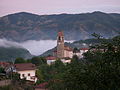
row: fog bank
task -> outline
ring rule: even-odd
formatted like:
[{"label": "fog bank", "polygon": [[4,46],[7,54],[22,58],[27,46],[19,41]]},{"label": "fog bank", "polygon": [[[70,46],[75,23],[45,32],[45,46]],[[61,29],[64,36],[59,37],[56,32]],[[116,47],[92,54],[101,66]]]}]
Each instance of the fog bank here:
[{"label": "fog bank", "polygon": [[[37,55],[35,56],[40,55],[46,51],[53,48],[57,45],[57,41],[55,40],[40,40],[38,41],[34,40],[30,40],[20,43],[12,41],[9,41],[5,39],[0,39],[0,46],[3,47],[7,47],[5,48],[10,47],[25,48],[26,49],[33,55]],[[74,42],[72,41],[64,41],[67,42]]]},{"label": "fog bank", "polygon": [[5,39],[0,39],[0,47],[5,47],[6,48],[10,47],[23,48],[19,43],[11,41],[8,41],[8,40],[4,38]]}]

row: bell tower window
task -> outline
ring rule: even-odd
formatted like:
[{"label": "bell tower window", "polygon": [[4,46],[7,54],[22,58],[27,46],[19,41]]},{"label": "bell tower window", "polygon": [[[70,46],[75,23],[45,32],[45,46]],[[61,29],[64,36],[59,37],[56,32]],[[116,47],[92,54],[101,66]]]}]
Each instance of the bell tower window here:
[{"label": "bell tower window", "polygon": [[60,35],[58,39],[60,42],[61,38]]}]

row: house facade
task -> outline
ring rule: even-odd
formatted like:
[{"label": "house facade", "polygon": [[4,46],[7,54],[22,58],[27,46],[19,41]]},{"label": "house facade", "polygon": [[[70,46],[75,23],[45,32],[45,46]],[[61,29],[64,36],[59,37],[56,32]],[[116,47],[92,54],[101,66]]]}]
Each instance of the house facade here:
[{"label": "house facade", "polygon": [[20,74],[20,78],[23,79],[25,78],[26,80],[36,82],[37,80],[37,78],[35,74],[36,72],[36,68],[34,64],[30,63],[25,63],[23,64],[16,64],[14,65],[16,72]]},{"label": "house facade", "polygon": [[[50,56],[46,57],[46,58],[48,66],[49,65],[54,64],[57,59],[57,58],[53,56]],[[64,64],[69,63],[72,61],[69,59],[60,59]]]},{"label": "house facade", "polygon": [[49,65],[53,64],[56,60],[57,58],[53,56],[48,56],[50,57],[46,57],[47,63]]}]

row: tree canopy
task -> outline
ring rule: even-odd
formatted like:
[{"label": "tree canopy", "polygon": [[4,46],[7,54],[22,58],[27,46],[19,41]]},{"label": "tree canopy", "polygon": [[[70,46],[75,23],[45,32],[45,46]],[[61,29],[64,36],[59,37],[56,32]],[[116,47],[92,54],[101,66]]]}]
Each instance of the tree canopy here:
[{"label": "tree canopy", "polygon": [[[63,76],[58,76],[60,77],[55,79],[60,81],[56,82],[55,82],[50,86],[51,90],[56,90],[57,86],[58,88],[58,90],[119,90],[120,88],[120,36],[118,36],[114,38],[113,37],[112,42],[103,43],[99,44],[97,48],[91,49],[91,50],[84,54],[84,58],[80,60],[75,56],[73,58],[71,63],[66,65],[64,70],[66,71],[62,72],[58,72],[63,74],[61,75]],[[101,47],[102,45],[102,49]],[[103,50],[104,49],[106,50]]]}]

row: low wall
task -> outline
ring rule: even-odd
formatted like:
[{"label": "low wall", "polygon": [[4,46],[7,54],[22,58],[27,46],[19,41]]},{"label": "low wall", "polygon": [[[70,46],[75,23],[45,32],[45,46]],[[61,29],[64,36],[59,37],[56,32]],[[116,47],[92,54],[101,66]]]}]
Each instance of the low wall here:
[{"label": "low wall", "polygon": [[4,80],[0,81],[0,86],[3,86],[11,84],[11,80]]}]

